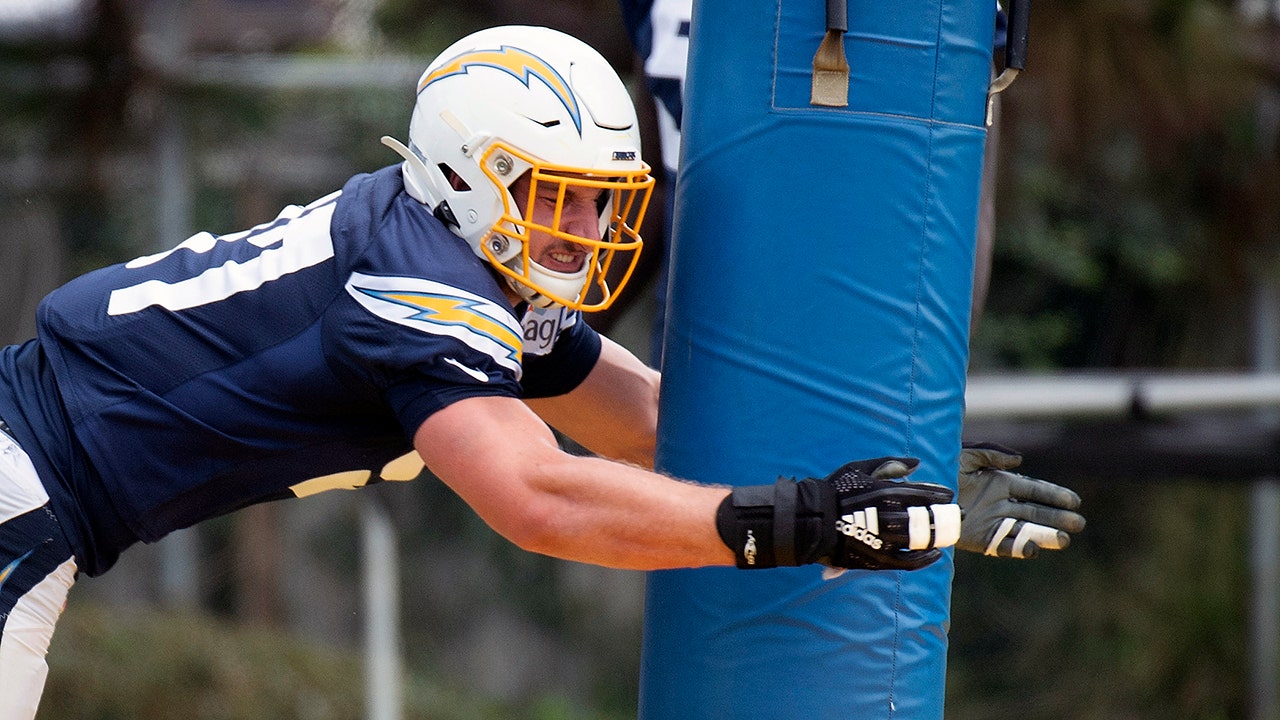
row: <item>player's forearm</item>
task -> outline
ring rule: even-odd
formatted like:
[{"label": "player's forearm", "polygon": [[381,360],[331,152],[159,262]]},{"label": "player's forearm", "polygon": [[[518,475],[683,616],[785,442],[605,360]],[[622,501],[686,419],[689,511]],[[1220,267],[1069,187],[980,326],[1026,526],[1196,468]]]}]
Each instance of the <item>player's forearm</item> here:
[{"label": "player's forearm", "polygon": [[526,550],[570,560],[623,569],[647,570],[733,564],[733,555],[720,538],[715,527],[716,510],[728,490],[673,480],[648,471],[606,460],[564,455],[537,463],[521,488],[521,506],[517,517],[505,518],[500,514],[485,518],[503,535]]},{"label": "player's forearm", "polygon": [[492,528],[522,548],[547,555],[616,568],[647,570],[733,564],[747,569],[820,563],[835,567],[869,569],[916,569],[934,562],[959,534],[960,507],[950,503],[953,493],[943,486],[903,480],[919,462],[910,458],[880,458],[846,463],[825,479],[807,478],[726,489],[674,480],[637,467],[600,458],[574,456],[560,450],[548,429],[519,400],[482,396],[456,402],[425,419],[415,436],[415,447],[432,471],[458,493]]}]

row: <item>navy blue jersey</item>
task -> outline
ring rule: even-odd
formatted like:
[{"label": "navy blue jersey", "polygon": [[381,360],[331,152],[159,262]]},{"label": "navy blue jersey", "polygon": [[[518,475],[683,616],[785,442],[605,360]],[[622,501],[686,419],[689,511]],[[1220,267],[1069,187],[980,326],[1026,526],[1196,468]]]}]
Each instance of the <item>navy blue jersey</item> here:
[{"label": "navy blue jersey", "polygon": [[413,433],[429,415],[458,400],[479,396],[535,397],[566,393],[584,378],[599,357],[600,338],[573,312],[558,308],[516,316],[488,265],[403,190],[399,166],[352,178],[341,190],[304,207],[289,207],[272,222],[232,235],[197,234],[171,250],[89,273],[52,292],[40,305],[38,340],[0,352],[0,411],[34,461],[64,522],[72,525],[80,567],[90,575],[107,570],[123,547],[253,503],[371,481],[385,464],[410,450]]}]

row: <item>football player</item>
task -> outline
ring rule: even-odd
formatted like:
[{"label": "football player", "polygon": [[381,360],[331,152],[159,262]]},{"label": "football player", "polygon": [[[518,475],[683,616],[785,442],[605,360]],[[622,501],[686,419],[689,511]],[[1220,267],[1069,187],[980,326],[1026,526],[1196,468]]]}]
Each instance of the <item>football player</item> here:
[{"label": "football player", "polygon": [[[419,79],[407,143],[384,138],[404,162],[351,178],[340,190],[241,233],[193,235],[172,249],[88,273],[52,292],[39,307],[37,338],[0,350],[0,718],[32,719],[46,675],[45,653],[76,573],[102,574],[127,547],[252,504],[377,482],[411,452],[498,532],[525,550],[617,568],[647,569],[727,565],[755,568],[816,563],[834,568],[911,569],[927,566],[960,537],[960,512],[948,488],[906,479],[917,461],[891,457],[847,463],[828,477],[726,488],[676,480],[653,472],[659,376],[627,351],[589,328],[580,313],[609,306],[628,276],[609,286],[609,270],[634,266],[652,180],[641,157],[635,113],[624,85],[600,54],[574,38],[540,27],[499,27],[472,34],[442,52]],[[561,451],[550,424],[597,453],[589,458]]]}]

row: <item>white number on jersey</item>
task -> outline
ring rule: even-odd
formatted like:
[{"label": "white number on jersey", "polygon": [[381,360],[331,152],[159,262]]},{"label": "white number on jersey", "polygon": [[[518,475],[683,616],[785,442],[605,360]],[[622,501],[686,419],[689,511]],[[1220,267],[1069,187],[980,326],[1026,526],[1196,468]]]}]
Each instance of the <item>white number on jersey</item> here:
[{"label": "white number on jersey", "polygon": [[229,261],[221,265],[208,268],[194,277],[171,283],[153,279],[112,291],[107,314],[118,315],[133,313],[154,305],[173,311],[183,310],[224,300],[238,293],[252,290],[286,275],[318,264],[332,257],[334,253],[329,227],[339,193],[335,192],[305,207],[293,206],[284,209],[275,221],[251,230],[220,237],[204,232],[197,234],[170,250],[130,261],[125,267],[133,269],[152,265],[181,250],[202,254],[210,252],[221,243],[244,241],[267,249],[245,262]]}]

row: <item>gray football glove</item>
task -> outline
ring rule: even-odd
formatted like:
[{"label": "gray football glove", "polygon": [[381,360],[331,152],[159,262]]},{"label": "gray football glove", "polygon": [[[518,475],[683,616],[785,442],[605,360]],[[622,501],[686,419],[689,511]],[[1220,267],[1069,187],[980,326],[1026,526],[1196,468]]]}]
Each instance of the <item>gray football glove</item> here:
[{"label": "gray football glove", "polygon": [[1026,477],[1009,471],[1021,465],[1022,457],[1017,452],[992,443],[965,444],[961,452],[959,472],[959,501],[963,514],[960,538],[955,547],[971,552],[1000,557],[1034,558],[1040,549],[1060,550],[1068,546],[1071,533],[1082,532],[1086,523],[1085,518],[1076,511],[1082,502],[1076,493],[1064,487],[1045,481]]}]

